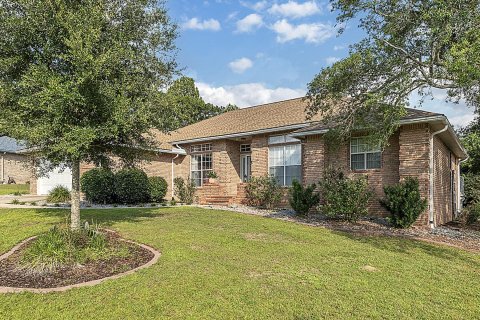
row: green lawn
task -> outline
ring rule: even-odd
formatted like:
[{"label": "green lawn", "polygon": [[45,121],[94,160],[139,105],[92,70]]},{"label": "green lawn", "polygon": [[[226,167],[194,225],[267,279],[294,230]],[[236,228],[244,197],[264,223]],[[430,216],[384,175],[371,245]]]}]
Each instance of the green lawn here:
[{"label": "green lawn", "polygon": [[[163,253],[157,265],[132,275],[93,287],[46,295],[24,294],[0,295],[0,319],[207,319],[347,319],[351,318],[396,319],[478,319],[480,312],[480,255],[414,241],[379,237],[354,237],[342,233],[271,219],[234,213],[193,208],[158,208],[148,209],[84,210],[83,217],[119,231],[126,237],[154,246]],[[46,230],[56,223],[62,222],[68,212],[63,210],[3,209],[0,213],[0,252],[5,252],[22,239]],[[367,272],[361,268],[366,265],[374,266],[378,272]]]},{"label": "green lawn", "polygon": [[30,192],[30,186],[27,184],[0,184],[0,195],[8,195],[17,192],[25,193],[26,194]]}]

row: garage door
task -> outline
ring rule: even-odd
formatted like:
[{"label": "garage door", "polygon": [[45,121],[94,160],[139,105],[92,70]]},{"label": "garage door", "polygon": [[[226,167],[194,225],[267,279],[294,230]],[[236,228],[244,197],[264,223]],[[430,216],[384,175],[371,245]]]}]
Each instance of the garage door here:
[{"label": "garage door", "polygon": [[46,175],[37,179],[37,195],[46,195],[56,186],[61,185],[66,187],[71,191],[72,183],[72,176],[70,168],[57,168],[50,172]]}]

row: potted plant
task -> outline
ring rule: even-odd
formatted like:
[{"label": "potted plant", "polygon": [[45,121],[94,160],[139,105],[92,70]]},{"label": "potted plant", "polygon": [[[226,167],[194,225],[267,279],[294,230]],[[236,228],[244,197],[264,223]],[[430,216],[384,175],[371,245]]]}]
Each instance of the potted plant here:
[{"label": "potted plant", "polygon": [[208,183],[217,183],[218,176],[215,171],[211,171],[207,173]]}]

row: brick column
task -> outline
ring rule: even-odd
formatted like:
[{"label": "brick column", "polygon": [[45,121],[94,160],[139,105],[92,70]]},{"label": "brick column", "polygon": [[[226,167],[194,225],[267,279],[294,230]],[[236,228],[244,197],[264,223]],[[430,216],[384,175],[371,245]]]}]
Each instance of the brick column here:
[{"label": "brick column", "polygon": [[302,144],[302,179],[304,184],[308,184],[317,183],[323,176],[325,168],[325,142],[323,136],[317,135],[307,137]]},{"label": "brick column", "polygon": [[[413,124],[400,127],[399,144],[399,171],[400,181],[403,181],[407,177],[414,177],[418,179],[419,183],[419,189],[422,197],[428,200],[429,198],[429,156],[430,132],[428,124]],[[428,227],[428,209],[420,215],[415,225],[424,227]]]}]

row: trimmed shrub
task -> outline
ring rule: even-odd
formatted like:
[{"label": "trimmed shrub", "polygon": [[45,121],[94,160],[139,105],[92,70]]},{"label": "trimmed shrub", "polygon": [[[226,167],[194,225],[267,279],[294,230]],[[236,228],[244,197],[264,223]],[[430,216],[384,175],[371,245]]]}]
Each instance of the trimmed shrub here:
[{"label": "trimmed shrub", "polygon": [[469,225],[476,223],[480,220],[480,202],[473,202],[465,208],[464,207],[465,218],[465,222],[468,226]]},{"label": "trimmed shrub", "polygon": [[97,203],[104,204],[113,203],[115,194],[114,193],[114,174],[111,170],[103,168],[95,168],[84,173],[81,178],[81,191],[84,193],[87,200],[93,203]]},{"label": "trimmed shrub", "polygon": [[317,207],[319,211],[329,217],[336,218],[342,218],[348,221],[356,221],[360,217],[368,214],[368,203],[373,194],[369,188],[367,178],[363,176],[351,178],[346,177],[343,172],[333,169],[327,169],[323,178],[319,183],[323,197],[323,203]]},{"label": "trimmed shrub", "polygon": [[147,176],[145,172],[139,169],[123,169],[118,172],[114,175],[115,196],[117,201],[121,203],[128,204],[136,204],[144,202],[148,202],[150,197],[150,192],[149,181]]},{"label": "trimmed shrub", "polygon": [[174,192],[175,196],[177,196],[182,203],[189,205],[193,203],[196,189],[195,183],[188,178],[186,181],[181,177],[176,177],[174,180]]},{"label": "trimmed shrub", "polygon": [[385,186],[384,188],[385,198],[380,201],[383,206],[389,211],[391,215],[388,221],[396,228],[408,228],[416,221],[420,214],[426,210],[428,204],[426,199],[421,198],[418,179],[409,177],[408,177],[402,182],[393,186]]},{"label": "trimmed shrub", "polygon": [[262,177],[252,177],[247,184],[245,189],[246,193],[247,204],[251,206],[271,209],[275,207],[280,201],[282,196],[282,191],[275,178],[267,175]]},{"label": "trimmed shrub", "polygon": [[296,180],[294,180],[291,187],[289,192],[290,196],[289,201],[290,205],[297,214],[302,215],[308,215],[309,211],[319,203],[320,199],[319,194],[315,192],[316,186],[315,184],[309,185],[305,187],[300,183]]},{"label": "trimmed shrub", "polygon": [[47,199],[48,204],[49,203],[65,203],[69,201],[70,201],[70,191],[65,186],[59,185],[55,187],[49,192]]},{"label": "trimmed shrub", "polygon": [[150,190],[150,197],[151,201],[158,202],[163,202],[167,192],[168,186],[167,182],[166,181],[163,177],[149,177],[148,180],[149,180]]}]

